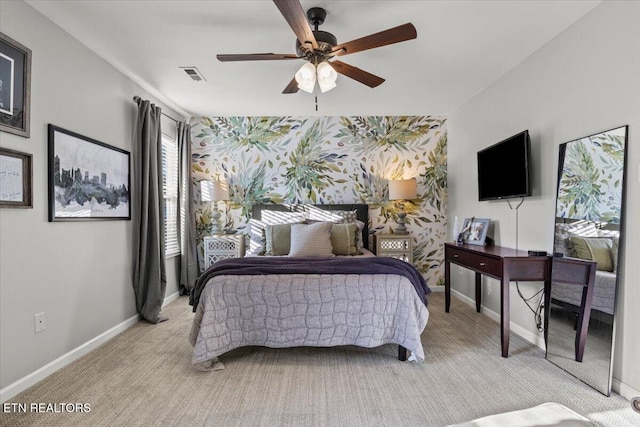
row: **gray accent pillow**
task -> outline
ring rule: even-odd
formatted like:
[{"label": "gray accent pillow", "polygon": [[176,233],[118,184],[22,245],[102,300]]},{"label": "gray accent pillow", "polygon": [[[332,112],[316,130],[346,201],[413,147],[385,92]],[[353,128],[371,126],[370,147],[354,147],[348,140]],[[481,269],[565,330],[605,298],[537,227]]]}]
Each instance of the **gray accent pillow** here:
[{"label": "gray accent pillow", "polygon": [[332,223],[328,222],[320,222],[309,224],[291,224],[291,240],[289,256],[294,257],[334,257],[331,241],[331,231]]}]

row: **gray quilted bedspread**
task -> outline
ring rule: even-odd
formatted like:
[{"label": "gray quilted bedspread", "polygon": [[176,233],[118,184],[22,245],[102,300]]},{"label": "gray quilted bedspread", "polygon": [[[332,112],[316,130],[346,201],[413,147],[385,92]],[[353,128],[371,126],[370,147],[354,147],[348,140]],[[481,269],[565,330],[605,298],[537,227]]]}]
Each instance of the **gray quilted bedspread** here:
[{"label": "gray quilted bedspread", "polygon": [[393,274],[273,274],[269,275],[219,275],[209,279],[200,296],[189,339],[194,348],[192,362],[197,367],[233,349],[246,346],[263,346],[277,348],[301,346],[326,347],[344,345],[353,345],[369,348],[391,343],[401,345],[407,349],[420,361],[425,358],[420,336],[426,326],[429,313],[410,280],[404,276]]}]

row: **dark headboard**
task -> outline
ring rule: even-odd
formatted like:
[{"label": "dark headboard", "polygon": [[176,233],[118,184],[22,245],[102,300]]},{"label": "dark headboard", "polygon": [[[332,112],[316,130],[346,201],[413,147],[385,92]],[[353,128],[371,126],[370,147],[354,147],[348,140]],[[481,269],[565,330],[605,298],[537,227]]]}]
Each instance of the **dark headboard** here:
[{"label": "dark headboard", "polygon": [[328,211],[335,210],[340,210],[357,211],[356,217],[365,224],[362,232],[363,238],[363,244],[364,248],[369,248],[369,231],[368,227],[369,223],[368,206],[367,204],[321,204],[299,205],[277,204],[257,204],[252,206],[252,218],[260,220],[262,210],[293,212],[306,212],[308,206]]}]

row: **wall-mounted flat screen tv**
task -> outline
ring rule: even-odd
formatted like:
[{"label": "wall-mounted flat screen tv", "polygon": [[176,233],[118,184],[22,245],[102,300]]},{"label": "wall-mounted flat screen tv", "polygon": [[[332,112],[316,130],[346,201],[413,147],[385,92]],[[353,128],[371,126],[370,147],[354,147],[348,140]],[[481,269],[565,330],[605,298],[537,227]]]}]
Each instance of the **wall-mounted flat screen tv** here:
[{"label": "wall-mounted flat screen tv", "polygon": [[531,196],[530,173],[530,139],[528,130],[523,131],[477,153],[479,201],[513,198],[518,197]]}]

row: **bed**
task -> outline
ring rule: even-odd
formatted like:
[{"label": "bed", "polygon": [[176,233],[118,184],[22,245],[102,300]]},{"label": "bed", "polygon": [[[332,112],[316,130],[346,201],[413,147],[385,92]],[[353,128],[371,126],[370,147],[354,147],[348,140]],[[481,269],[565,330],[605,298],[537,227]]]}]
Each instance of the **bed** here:
[{"label": "bed", "polygon": [[[612,323],[612,317],[614,313],[617,281],[617,265],[619,232],[617,228],[612,230],[598,230],[593,222],[578,221],[570,223],[562,223],[557,220],[554,244],[554,253],[564,256],[598,262],[595,278],[592,300],[592,313],[595,318]],[[552,288],[552,302],[578,313],[582,303],[582,287],[569,284],[553,283]],[[597,244],[599,246],[595,248],[591,247]]]},{"label": "bed", "polygon": [[[431,292],[420,273],[411,265],[392,258],[375,257],[368,250],[368,206],[358,204],[338,205],[257,205],[253,207],[253,221],[260,222],[270,217],[278,220],[266,225],[265,234],[273,233],[271,247],[255,233],[247,257],[222,260],[213,265],[199,277],[190,298],[195,314],[189,339],[194,348],[192,362],[198,370],[213,370],[221,367],[218,357],[234,349],[247,346],[260,346],[279,348],[303,346],[326,347],[349,345],[370,348],[386,344],[398,344],[398,359],[405,360],[409,351],[412,360],[423,361],[424,353],[420,336],[428,321],[427,295]],[[296,252],[298,244],[312,228],[330,230],[332,246],[338,255],[324,256],[323,248],[311,250],[314,254]],[[282,255],[286,249],[277,250],[276,231],[290,228],[290,256]],[[336,249],[341,244],[334,242],[334,230],[342,231],[348,228],[350,241],[343,253]],[[312,242],[327,240],[323,237]],[[353,242],[353,234],[359,237]]]}]

